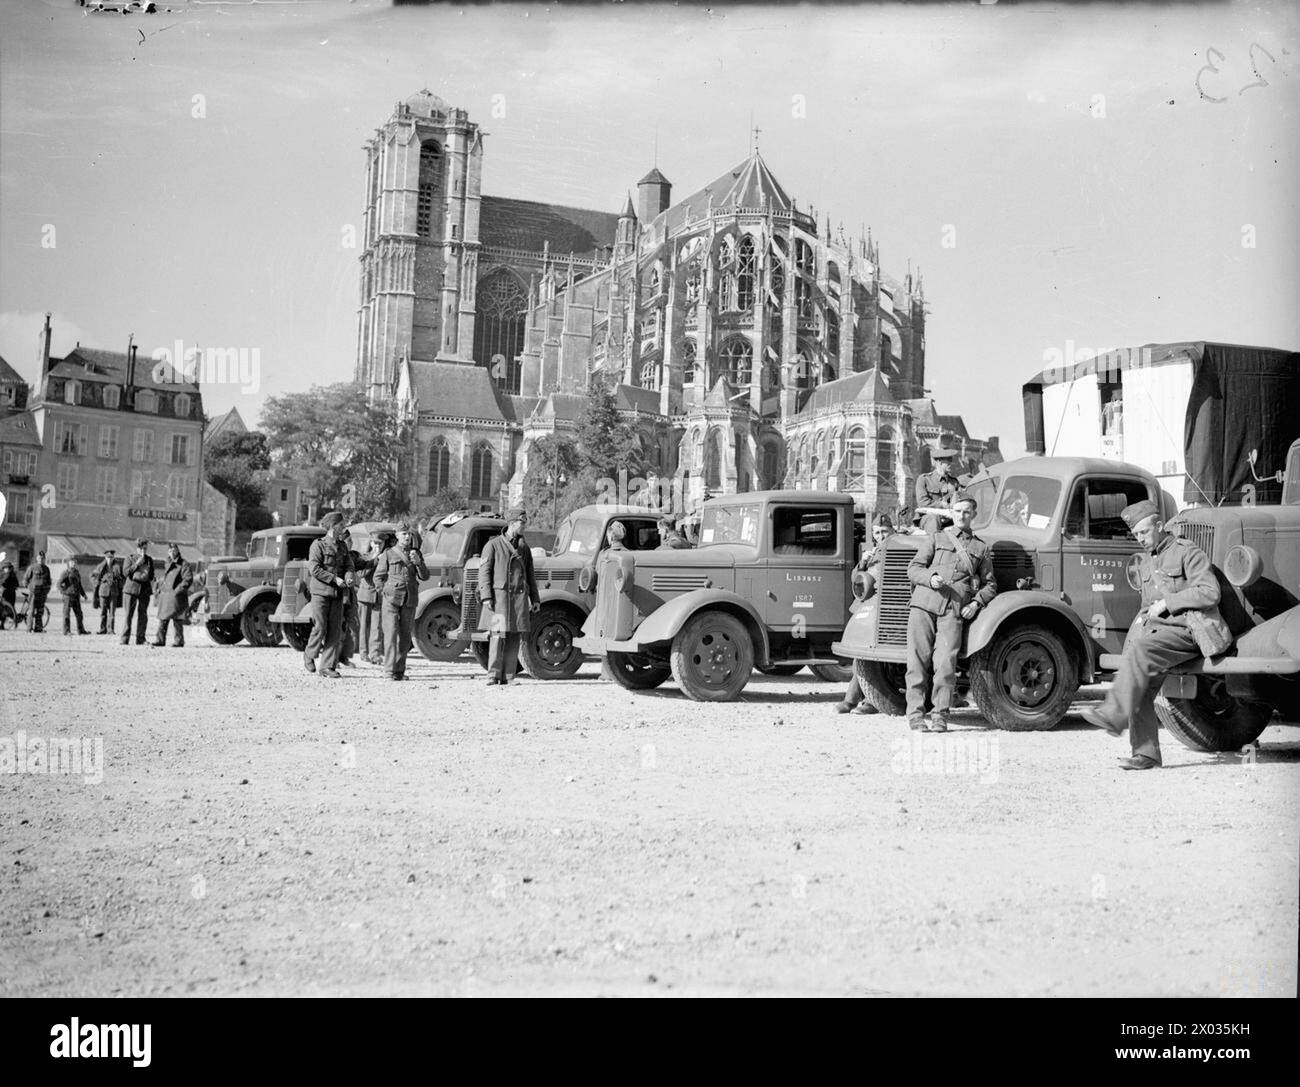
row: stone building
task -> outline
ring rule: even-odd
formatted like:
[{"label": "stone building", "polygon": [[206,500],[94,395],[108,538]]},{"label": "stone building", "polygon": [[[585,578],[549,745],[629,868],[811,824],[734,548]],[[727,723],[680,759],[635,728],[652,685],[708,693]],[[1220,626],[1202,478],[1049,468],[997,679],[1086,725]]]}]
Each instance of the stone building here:
[{"label": "stone building", "polygon": [[854,492],[862,508],[892,510],[907,501],[935,446],[957,444],[969,469],[999,460],[997,441],[971,438],[959,417],[938,414],[925,386],[925,303],[920,273],[898,280],[886,273],[869,231],[852,237],[792,199],[756,149],[747,159],[680,200],[657,166],[640,179],[620,213],[609,213],[482,195],[483,136],[465,112],[424,91],[400,103],[368,144],[356,379],[377,399],[395,401],[407,419],[411,439],[406,482],[415,508],[444,487],[460,487],[483,509],[518,499],[532,446],[541,436],[574,427],[593,376],[612,382],[620,407],[641,433],[653,470],[687,497],[773,487],[822,487]]}]

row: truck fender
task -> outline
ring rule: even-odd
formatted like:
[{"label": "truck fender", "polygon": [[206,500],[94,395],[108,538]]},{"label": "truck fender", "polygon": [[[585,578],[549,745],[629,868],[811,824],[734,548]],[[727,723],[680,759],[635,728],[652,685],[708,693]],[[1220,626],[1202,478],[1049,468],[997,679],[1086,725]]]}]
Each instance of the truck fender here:
[{"label": "truck fender", "polygon": [[280,593],[277,587],[269,585],[259,585],[243,591],[237,596],[231,599],[221,614],[225,617],[238,617],[256,600],[265,596],[273,597],[278,605]]},{"label": "truck fender", "polygon": [[540,604],[544,606],[551,603],[556,603],[563,606],[572,613],[579,626],[586,622],[591,610],[587,603],[575,597],[572,592],[559,589],[549,589],[542,588],[539,592]]},{"label": "truck fender", "polygon": [[427,588],[419,593],[417,600],[416,616],[421,615],[430,604],[438,600],[445,599],[449,602],[459,611],[459,605],[453,598],[453,586],[449,586]]},{"label": "truck fender", "polygon": [[1031,613],[1036,612],[1040,615],[1039,621],[1075,633],[1073,647],[1080,656],[1080,682],[1092,682],[1095,672],[1096,644],[1074,610],[1059,598],[1040,591],[1014,590],[998,594],[989,604],[982,608],[968,626],[965,641],[965,655],[968,659],[987,646],[1004,624],[1011,620],[1034,621]]},{"label": "truck fender", "polygon": [[770,658],[766,627],[757,611],[749,600],[729,590],[710,588],[689,591],[668,601],[658,608],[637,627],[632,639],[641,644],[670,642],[693,616],[704,610],[721,610],[732,614],[743,622],[751,637],[754,647],[756,665],[766,665]]},{"label": "truck fender", "polygon": [[851,659],[877,659],[875,640],[877,601],[873,598],[862,603],[852,611],[840,638],[832,647],[833,652]]}]

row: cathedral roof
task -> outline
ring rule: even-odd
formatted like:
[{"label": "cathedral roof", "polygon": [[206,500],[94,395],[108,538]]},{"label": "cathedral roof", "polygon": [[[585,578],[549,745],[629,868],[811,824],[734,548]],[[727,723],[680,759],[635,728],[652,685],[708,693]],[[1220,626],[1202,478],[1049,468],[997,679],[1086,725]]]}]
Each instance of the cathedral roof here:
[{"label": "cathedral roof", "polygon": [[443,412],[450,416],[494,422],[514,420],[513,405],[508,397],[499,394],[486,367],[461,363],[413,360],[408,363],[412,386],[420,411]]},{"label": "cathedral roof", "polygon": [[503,197],[482,196],[480,217],[480,240],[485,247],[498,247],[541,253],[549,242],[550,253],[557,258],[570,252],[579,255],[589,254],[597,249],[614,246],[619,214]]},{"label": "cathedral roof", "polygon": [[655,390],[642,387],[619,384],[615,390],[615,397],[618,407],[625,410],[632,410],[649,413],[658,413],[660,409],[660,394]]},{"label": "cathedral roof", "polygon": [[877,367],[866,371],[853,374],[821,385],[814,391],[798,414],[811,416],[838,405],[854,402],[892,404],[897,403],[889,390],[888,384]]},{"label": "cathedral roof", "polygon": [[634,203],[629,191],[627,201],[623,212],[621,218],[637,219]]},{"label": "cathedral roof", "polygon": [[556,392],[551,394],[539,403],[533,417],[543,422],[563,421],[575,422],[582,414],[587,402],[587,396],[580,394]]},{"label": "cathedral roof", "polygon": [[912,411],[914,425],[927,426],[941,426],[940,418],[935,410],[933,400],[928,398],[906,400],[905,402]]},{"label": "cathedral roof", "polygon": [[449,109],[448,103],[425,88],[404,100],[404,104],[415,114],[426,117],[430,117],[437,113],[446,114]]},{"label": "cathedral roof", "polygon": [[733,394],[731,385],[725,378],[720,376],[711,390],[707,395],[704,402],[705,407],[718,407],[727,408],[731,407]]},{"label": "cathedral roof", "polygon": [[734,205],[739,207],[758,208],[766,204],[774,210],[789,211],[792,207],[792,200],[756,151],[746,160],[723,174],[708,185],[673,205],[663,213],[669,232],[689,218],[693,220],[702,218],[711,203],[715,209]]},{"label": "cathedral roof", "polygon": [[651,171],[637,183],[638,185],[651,184],[671,184],[665,176],[661,173],[657,167],[653,167]]},{"label": "cathedral roof", "polygon": [[962,437],[969,437],[969,435],[963,419],[960,415],[938,415],[938,422],[944,429]]},{"label": "cathedral roof", "polygon": [[228,412],[210,419],[205,429],[204,436],[204,441],[210,441],[216,436],[229,428],[231,433],[242,434],[247,433],[248,429],[237,407],[232,407]]}]

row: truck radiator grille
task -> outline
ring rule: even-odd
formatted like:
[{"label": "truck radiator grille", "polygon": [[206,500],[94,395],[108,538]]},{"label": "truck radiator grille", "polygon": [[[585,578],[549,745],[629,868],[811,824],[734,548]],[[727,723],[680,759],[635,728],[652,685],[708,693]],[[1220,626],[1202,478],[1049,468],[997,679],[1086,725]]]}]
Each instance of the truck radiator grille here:
[{"label": "truck radiator grille", "polygon": [[1215,530],[1214,526],[1187,522],[1177,522],[1174,526],[1178,536],[1188,540],[1200,548],[1213,561],[1214,554]]},{"label": "truck radiator grille", "polygon": [[535,571],[535,575],[538,582],[571,582],[575,580],[576,572],[572,569],[566,569],[548,570],[544,568]]},{"label": "truck radiator grille", "polygon": [[879,608],[877,642],[881,645],[906,646],[911,587],[907,571],[915,552],[909,549],[887,549],[877,590]]},{"label": "truck radiator grille", "polygon": [[651,584],[652,591],[658,593],[683,593],[708,587],[708,575],[701,573],[656,573],[652,575]]},{"label": "truck radiator grille", "polygon": [[461,601],[461,608],[462,632],[466,637],[477,630],[479,607],[477,595],[477,577],[466,573],[462,584]]},{"label": "truck radiator grille", "polygon": [[998,542],[991,547],[991,559],[995,579],[1000,591],[1009,591],[1015,589],[1017,580],[1021,578],[1035,578],[1035,568],[1033,556],[1017,543]]}]

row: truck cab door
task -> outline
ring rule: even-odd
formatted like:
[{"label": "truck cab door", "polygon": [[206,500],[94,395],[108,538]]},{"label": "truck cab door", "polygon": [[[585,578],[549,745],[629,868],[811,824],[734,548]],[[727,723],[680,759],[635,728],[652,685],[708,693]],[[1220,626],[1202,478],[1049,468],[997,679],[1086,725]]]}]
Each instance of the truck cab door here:
[{"label": "truck cab door", "polygon": [[755,588],[761,592],[761,609],[772,634],[786,634],[796,641],[814,635],[840,635],[847,620],[851,594],[848,572],[851,531],[841,522],[851,514],[850,507],[841,505],[785,504],[774,502],[769,506],[766,521],[766,579],[758,579]]}]

